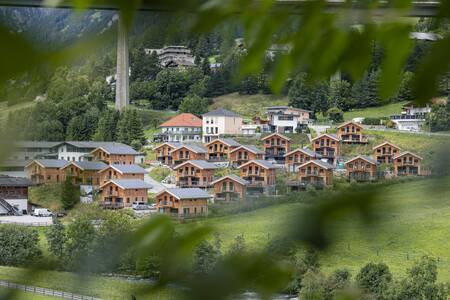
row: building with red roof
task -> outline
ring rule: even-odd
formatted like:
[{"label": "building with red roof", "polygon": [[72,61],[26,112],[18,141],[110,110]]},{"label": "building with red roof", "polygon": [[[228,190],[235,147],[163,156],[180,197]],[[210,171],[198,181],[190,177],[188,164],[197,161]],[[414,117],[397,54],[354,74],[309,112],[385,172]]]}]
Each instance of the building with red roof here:
[{"label": "building with red roof", "polygon": [[182,113],[159,125],[162,131],[161,137],[163,142],[201,142],[202,119],[190,113]]}]

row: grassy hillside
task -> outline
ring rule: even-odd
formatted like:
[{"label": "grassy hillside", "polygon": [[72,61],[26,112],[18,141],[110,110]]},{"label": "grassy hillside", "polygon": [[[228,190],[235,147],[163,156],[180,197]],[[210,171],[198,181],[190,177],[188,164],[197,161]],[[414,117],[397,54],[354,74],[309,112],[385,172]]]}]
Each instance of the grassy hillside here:
[{"label": "grassy hillside", "polygon": [[[10,299],[15,300],[13,299],[20,300],[53,300],[56,298],[55,297],[39,295],[34,294],[30,292],[24,292],[19,290],[15,290],[3,288],[0,288],[0,299]],[[10,297],[13,295],[13,298],[5,298],[6,296]],[[8,294],[12,292],[15,294],[10,294]]]},{"label": "grassy hillside", "polygon": [[265,107],[271,106],[286,105],[289,103],[287,97],[272,95],[265,95],[261,94],[255,95],[240,95],[237,93],[233,93],[231,94],[225,95],[215,98],[210,106],[210,110],[219,108],[223,108],[234,111],[240,114],[245,118],[250,119],[255,116],[265,116]]},{"label": "grassy hillside", "polygon": [[394,114],[399,114],[402,110],[402,106],[407,102],[399,102],[397,103],[393,103],[382,106],[376,107],[371,107],[363,109],[357,109],[350,111],[344,113],[344,117],[345,121],[352,120],[353,118],[360,117],[373,118],[388,117]]},{"label": "grassy hillside", "polygon": [[43,207],[48,208],[52,211],[58,211],[62,210],[61,196],[62,190],[62,184],[45,184],[47,185],[42,185],[31,187],[29,189],[29,199],[32,203],[40,205]]},{"label": "grassy hillside", "polygon": [[[439,182],[435,179],[426,179],[395,184],[388,187],[386,191],[379,199],[374,211],[378,219],[376,227],[366,228],[363,222],[355,216],[350,216],[339,221],[329,232],[336,242],[333,246],[321,255],[320,261],[323,269],[328,272],[341,267],[349,268],[353,274],[362,266],[368,262],[377,262],[382,261],[388,264],[397,275],[403,275],[405,268],[409,267],[414,259],[426,254],[439,257],[439,264],[440,280],[450,281],[450,254],[447,250],[450,245],[447,229],[450,224],[450,192],[449,177]],[[205,220],[203,224],[212,225],[224,243],[225,248],[229,247],[236,235],[243,234],[249,247],[258,248],[265,246],[269,239],[277,236],[286,227],[285,220],[289,217],[295,216],[295,212],[307,205],[300,203],[289,203],[262,208],[251,212]]]},{"label": "grassy hillside", "polygon": [[32,106],[36,105],[36,102],[28,102],[20,103],[15,105],[9,106],[8,107],[7,102],[0,102],[0,124],[2,124],[7,120],[9,113],[23,109],[32,107]]}]

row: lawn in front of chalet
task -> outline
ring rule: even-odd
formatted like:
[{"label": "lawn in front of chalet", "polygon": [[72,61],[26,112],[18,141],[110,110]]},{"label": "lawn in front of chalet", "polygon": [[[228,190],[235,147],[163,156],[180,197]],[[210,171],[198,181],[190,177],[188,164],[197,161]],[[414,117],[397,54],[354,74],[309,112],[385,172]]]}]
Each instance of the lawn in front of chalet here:
[{"label": "lawn in front of chalet", "polygon": [[[366,228],[357,215],[351,215],[335,224],[329,233],[335,241],[333,245],[320,255],[321,268],[326,272],[330,272],[338,268],[348,268],[354,276],[361,267],[369,262],[386,262],[396,275],[402,276],[415,259],[419,258],[423,255],[431,255],[439,258],[439,280],[450,281],[450,254],[448,250],[450,246],[450,177],[440,179],[429,178],[402,182],[390,185],[380,197],[374,211],[377,220],[376,227]],[[286,225],[286,218],[295,216],[296,210],[306,206],[308,204],[296,203],[285,203],[255,210],[250,212],[220,217],[214,217],[197,223],[213,226],[223,242],[224,252],[229,247],[237,235],[243,234],[248,247],[261,250],[271,238],[277,237]]]}]

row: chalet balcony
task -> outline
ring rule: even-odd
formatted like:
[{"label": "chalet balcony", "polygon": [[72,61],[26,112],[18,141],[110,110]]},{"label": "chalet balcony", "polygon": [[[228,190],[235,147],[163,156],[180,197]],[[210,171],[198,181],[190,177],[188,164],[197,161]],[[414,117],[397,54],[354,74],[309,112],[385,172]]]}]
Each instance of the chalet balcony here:
[{"label": "chalet balcony", "polygon": [[228,157],[227,155],[213,154],[209,153],[208,158],[209,161],[215,162],[219,162],[228,161]]},{"label": "chalet balcony", "polygon": [[371,177],[370,172],[360,171],[353,171],[349,173],[349,180],[354,180],[360,182],[364,182],[373,180],[372,175]]},{"label": "chalet balcony", "polygon": [[209,184],[204,182],[196,181],[190,181],[192,182],[184,181],[180,181],[177,185],[182,188],[197,187],[201,188],[205,188],[209,186]]},{"label": "chalet balcony", "polygon": [[107,195],[111,197],[112,195],[112,197],[116,197],[119,196],[119,195],[118,191],[109,191],[108,190]]},{"label": "chalet balcony", "polygon": [[247,185],[250,187],[261,187],[266,185],[264,177],[258,176],[256,176],[252,175],[254,176],[248,176],[242,178],[250,183]]},{"label": "chalet balcony", "polygon": [[293,187],[297,187],[301,188],[302,187],[306,187],[307,184],[304,182],[303,182],[296,180],[292,180],[294,181],[289,181],[285,184],[288,186]]},{"label": "chalet balcony", "polygon": [[104,201],[100,203],[100,206],[105,209],[120,209],[124,208],[124,203],[122,202],[118,202]]},{"label": "chalet balcony", "polygon": [[397,172],[397,176],[415,176],[419,175],[419,171],[418,167],[411,167],[407,166],[409,167],[399,167]]},{"label": "chalet balcony", "polygon": [[302,173],[303,176],[314,177],[320,176],[323,175],[318,172],[320,171],[307,171],[306,173]]},{"label": "chalet balcony", "polygon": [[341,141],[344,143],[358,143],[363,144],[368,143],[368,139],[366,136],[354,135],[342,135],[341,137]]},{"label": "chalet balcony", "polygon": [[234,191],[221,191],[221,192],[216,194],[215,199],[217,201],[232,201],[239,200],[240,198],[240,194]]},{"label": "chalet balcony", "polygon": [[[178,173],[178,177],[180,178],[195,177],[196,175],[196,173],[194,172],[185,172],[181,173]],[[198,178],[199,177],[195,178],[198,179]]]},{"label": "chalet balcony", "polygon": [[399,115],[393,115],[390,117],[392,121],[393,120],[425,120],[425,115],[417,114],[419,115],[410,115],[403,114]]}]

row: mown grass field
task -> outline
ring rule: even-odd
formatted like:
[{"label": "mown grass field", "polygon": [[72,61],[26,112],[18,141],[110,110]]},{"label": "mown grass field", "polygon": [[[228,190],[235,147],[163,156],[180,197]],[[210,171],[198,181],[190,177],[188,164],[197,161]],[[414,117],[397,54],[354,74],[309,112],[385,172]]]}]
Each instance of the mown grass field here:
[{"label": "mown grass field", "polygon": [[400,114],[402,110],[402,106],[407,102],[400,102],[396,103],[391,103],[386,105],[375,107],[371,107],[363,109],[357,109],[350,111],[344,113],[344,120],[347,121],[351,120],[356,117],[375,118],[388,117],[395,114]]},{"label": "mown grass field", "polygon": [[7,121],[7,120],[9,113],[23,109],[29,108],[37,104],[35,103],[37,102],[30,101],[32,102],[26,102],[17,104],[10,106],[8,106],[6,101],[4,102],[0,102],[0,124],[3,124],[3,122]]},{"label": "mown grass field", "polygon": [[[439,258],[439,279],[443,281],[450,281],[450,238],[450,177],[439,179],[425,179],[403,182],[388,186],[379,197],[373,211],[376,217],[376,226],[366,227],[365,223],[360,220],[359,216],[351,214],[344,216],[327,229],[328,234],[336,242],[319,256],[322,269],[326,272],[339,268],[347,268],[352,271],[353,276],[365,264],[369,262],[386,262],[395,274],[401,276],[414,260],[424,255],[431,255]],[[286,203],[263,208],[250,212],[221,217],[207,219],[198,223],[213,226],[223,242],[225,251],[237,235],[243,234],[249,248],[261,249],[268,243],[269,239],[277,237],[289,227],[288,218],[295,218],[298,210],[304,208],[308,204],[296,203]]]}]

